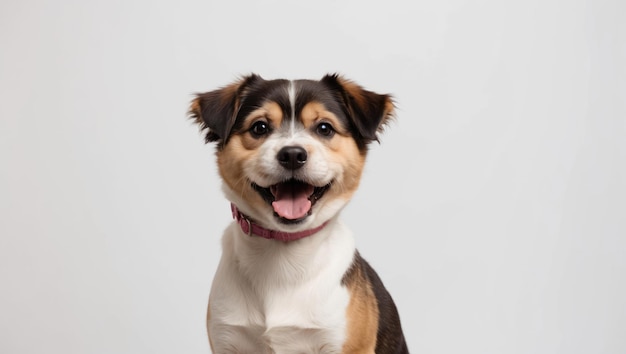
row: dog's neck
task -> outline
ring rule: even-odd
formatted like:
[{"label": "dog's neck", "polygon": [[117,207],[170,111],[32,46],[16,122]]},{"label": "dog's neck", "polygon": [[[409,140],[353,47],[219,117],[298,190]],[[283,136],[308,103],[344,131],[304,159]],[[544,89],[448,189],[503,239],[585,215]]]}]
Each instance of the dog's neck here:
[{"label": "dog's neck", "polygon": [[267,229],[255,223],[247,216],[239,211],[239,209],[231,202],[231,209],[233,217],[240,226],[244,233],[250,236],[256,236],[268,239],[272,239],[287,242],[293,241],[310,236],[320,231],[326,226],[328,222],[325,222],[316,228],[295,232],[287,232]]}]

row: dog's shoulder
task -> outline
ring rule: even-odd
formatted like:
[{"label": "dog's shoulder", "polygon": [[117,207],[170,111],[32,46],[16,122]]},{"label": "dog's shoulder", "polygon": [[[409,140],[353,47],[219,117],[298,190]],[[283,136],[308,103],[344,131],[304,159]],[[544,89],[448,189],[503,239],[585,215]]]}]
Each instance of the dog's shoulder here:
[{"label": "dog's shoulder", "polygon": [[[402,333],[400,319],[395,304],[378,275],[366,260],[361,256],[359,252],[355,251],[352,265],[344,275],[342,283],[348,290],[350,294],[350,302],[346,313],[347,317],[348,333],[344,347],[347,352],[357,352],[396,353],[400,354],[409,353]],[[362,338],[370,338],[365,343]]]}]

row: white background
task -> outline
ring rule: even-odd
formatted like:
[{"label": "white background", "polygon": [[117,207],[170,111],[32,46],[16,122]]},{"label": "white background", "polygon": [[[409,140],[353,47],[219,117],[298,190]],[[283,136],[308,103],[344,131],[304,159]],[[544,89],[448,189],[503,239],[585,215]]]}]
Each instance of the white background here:
[{"label": "white background", "polygon": [[229,206],[221,194],[211,145],[204,145],[200,133],[185,116],[192,93],[212,90],[253,71],[267,78],[319,78],[327,72],[339,72],[374,91],[394,94],[398,104],[397,119],[372,148],[361,188],[342,216],[356,234],[358,248],[378,271],[398,305],[410,349],[414,353],[626,353],[626,4],[622,1],[425,1],[421,2],[307,1],[2,1],[0,15],[0,353],[209,353],[203,320],[211,279],[220,255],[219,237],[230,218]]}]

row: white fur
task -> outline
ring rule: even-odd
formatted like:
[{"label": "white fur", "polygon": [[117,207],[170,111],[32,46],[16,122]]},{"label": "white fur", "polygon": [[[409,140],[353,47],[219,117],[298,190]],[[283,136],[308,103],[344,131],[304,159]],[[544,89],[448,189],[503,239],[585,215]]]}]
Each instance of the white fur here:
[{"label": "white fur", "polygon": [[340,353],[345,338],[346,326],[345,314],[349,299],[348,291],[341,284],[341,279],[351,265],[355,249],[354,240],[349,230],[335,218],[321,231],[310,237],[287,243],[244,235],[237,223],[232,223],[226,230],[222,240],[223,254],[215,277],[210,295],[208,329],[215,353]]},{"label": "white fur", "polygon": [[288,94],[290,103],[291,111],[291,118],[290,129],[292,133],[292,135],[295,131],[295,125],[296,119],[295,115],[296,91],[294,80],[289,82],[288,90]]},{"label": "white fur", "polygon": [[[319,187],[323,186],[334,181],[343,179],[344,167],[338,163],[332,163],[328,157],[326,147],[317,139],[304,129],[300,129],[293,133],[286,131],[280,131],[270,136],[259,149],[258,158],[249,160],[243,165],[244,173],[250,180],[263,187],[267,187],[293,177]],[[300,231],[317,227],[334,216],[344,207],[349,200],[321,198],[313,207],[313,213],[301,223],[294,225],[288,225],[282,224],[276,220],[271,209],[256,210],[248,207],[242,197],[225,189],[224,191],[228,199],[234,202],[243,213],[255,220],[262,221],[264,226],[273,229],[290,232]],[[298,145],[307,147],[308,156],[307,163],[302,167],[294,171],[287,171],[276,162],[276,155],[281,148],[290,145]]]}]

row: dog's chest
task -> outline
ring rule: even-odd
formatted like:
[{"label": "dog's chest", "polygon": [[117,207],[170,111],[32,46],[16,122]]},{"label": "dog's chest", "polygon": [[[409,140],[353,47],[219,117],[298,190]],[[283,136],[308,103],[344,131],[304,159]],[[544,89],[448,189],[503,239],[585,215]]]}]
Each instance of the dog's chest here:
[{"label": "dog's chest", "polygon": [[[209,332],[216,353],[227,352],[248,353],[340,353],[346,335],[346,309],[350,300],[347,289],[341,284],[341,276],[349,265],[353,252],[353,243],[347,242],[344,249],[339,241],[328,255],[330,259],[325,256],[313,265],[320,268],[310,271],[314,276],[308,277],[297,283],[284,283],[287,279],[281,279],[278,273],[283,275],[290,270],[280,268],[296,267],[300,264],[290,263],[290,259],[281,259],[275,263],[270,262],[260,263],[256,260],[251,260],[257,267],[248,269],[238,260],[231,258],[232,254],[225,253],[215,278],[211,294],[209,314]],[[278,258],[284,255],[273,255]]]},{"label": "dog's chest", "polygon": [[[237,340],[229,341],[232,345],[237,347],[237,352],[246,352],[254,347],[256,352],[262,347],[266,353],[339,353],[344,342],[346,321],[345,317],[346,307],[349,301],[347,292],[339,286],[328,293],[323,294],[312,286],[303,286],[302,288],[292,291],[268,293],[266,297],[242,303],[234,300],[228,305],[221,303],[231,309],[236,309],[227,316],[222,318],[222,323],[219,327],[225,332],[229,332],[237,336]],[[222,334],[214,333],[214,337],[220,338]]]}]

